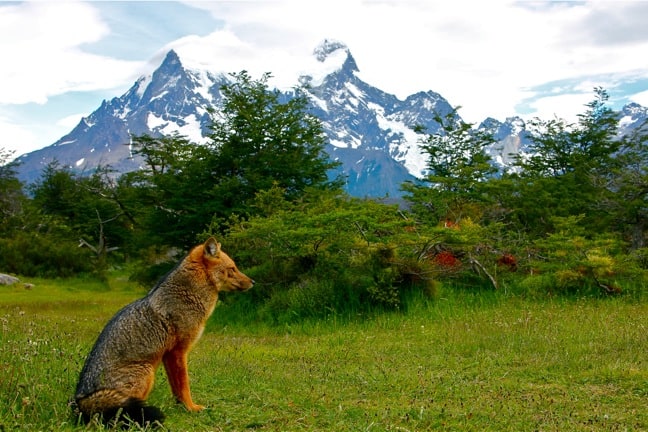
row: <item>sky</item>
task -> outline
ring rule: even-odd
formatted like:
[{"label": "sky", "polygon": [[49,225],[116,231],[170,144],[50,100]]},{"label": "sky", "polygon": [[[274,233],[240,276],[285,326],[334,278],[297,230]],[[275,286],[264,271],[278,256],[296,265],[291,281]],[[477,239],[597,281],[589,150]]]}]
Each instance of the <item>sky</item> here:
[{"label": "sky", "polygon": [[270,71],[277,87],[289,88],[296,84],[296,77],[306,69],[314,48],[327,38],[345,43],[356,61],[362,81],[402,99],[416,92],[429,90],[442,94],[466,122],[478,124],[489,116],[502,121],[509,117],[552,119],[558,117],[572,122],[593,98],[595,87],[603,87],[609,93],[611,106],[616,109],[632,101],[648,107],[648,0],[549,1],[459,0],[232,0],[210,1],[79,1],[47,0],[24,2],[0,1],[0,150],[14,151],[14,157],[53,144],[105,101],[123,95],[138,78],[155,70],[169,50],[173,48],[188,67],[204,67],[219,73],[246,70],[255,77]]}]

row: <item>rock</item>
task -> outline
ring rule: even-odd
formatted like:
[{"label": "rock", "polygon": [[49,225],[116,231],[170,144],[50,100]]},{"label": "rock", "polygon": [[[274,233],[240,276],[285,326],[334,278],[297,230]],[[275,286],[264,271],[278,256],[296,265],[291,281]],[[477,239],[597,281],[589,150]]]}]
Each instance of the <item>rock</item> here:
[{"label": "rock", "polygon": [[15,277],[5,274],[1,274],[0,272],[0,285],[11,285],[16,283],[19,282],[19,279]]}]

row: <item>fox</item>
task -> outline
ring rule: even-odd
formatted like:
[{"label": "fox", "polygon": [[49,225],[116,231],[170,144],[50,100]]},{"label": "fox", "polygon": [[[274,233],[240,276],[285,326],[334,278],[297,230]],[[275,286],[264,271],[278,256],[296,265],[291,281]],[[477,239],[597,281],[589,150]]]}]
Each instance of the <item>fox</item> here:
[{"label": "fox", "polygon": [[187,361],[189,352],[202,335],[207,321],[216,307],[219,292],[249,290],[254,284],[254,280],[239,271],[234,261],[221,249],[221,245],[213,236],[196,246],[164,277],[143,297],[125,306],[111,318],[99,335],[81,370],[73,401],[75,413],[87,424],[95,417],[105,424],[121,421],[134,422],[142,426],[161,424],[166,416],[159,408],[147,405],[146,400],[153,387],[156,370],[163,363],[173,396],[190,412],[202,411],[205,406],[194,403],[190,390]]}]

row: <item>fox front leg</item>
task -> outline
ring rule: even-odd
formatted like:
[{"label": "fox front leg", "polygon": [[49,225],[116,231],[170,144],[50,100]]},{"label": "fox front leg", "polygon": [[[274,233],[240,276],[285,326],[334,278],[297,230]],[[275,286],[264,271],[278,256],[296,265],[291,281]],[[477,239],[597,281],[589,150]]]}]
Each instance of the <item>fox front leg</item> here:
[{"label": "fox front leg", "polygon": [[183,404],[190,411],[200,411],[204,409],[204,406],[195,404],[192,400],[190,390],[187,363],[187,351],[175,349],[166,353],[163,358],[163,361],[168,379],[173,393],[177,400]]}]

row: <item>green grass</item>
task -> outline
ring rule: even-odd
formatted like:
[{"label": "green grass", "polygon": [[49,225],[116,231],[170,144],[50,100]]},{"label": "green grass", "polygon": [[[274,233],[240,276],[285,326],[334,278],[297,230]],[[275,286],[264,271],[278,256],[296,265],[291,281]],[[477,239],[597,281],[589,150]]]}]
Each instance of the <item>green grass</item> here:
[{"label": "green grass", "polygon": [[[330,319],[286,326],[244,325],[214,319],[190,356],[193,401],[210,407],[201,413],[189,413],[173,401],[163,372],[158,370],[157,383],[149,401],[165,410],[169,431],[415,431],[438,430],[475,431],[648,431],[648,304],[635,298],[526,300],[493,292],[472,293],[465,291],[445,292],[437,300],[412,303],[406,313],[386,313],[360,319]],[[89,281],[58,281],[36,280],[32,291],[17,287],[0,287],[0,430],[79,430],[67,404],[85,357],[103,325],[121,306],[145,293],[121,279],[105,284]],[[225,308],[217,308],[215,314],[227,315]]]}]

